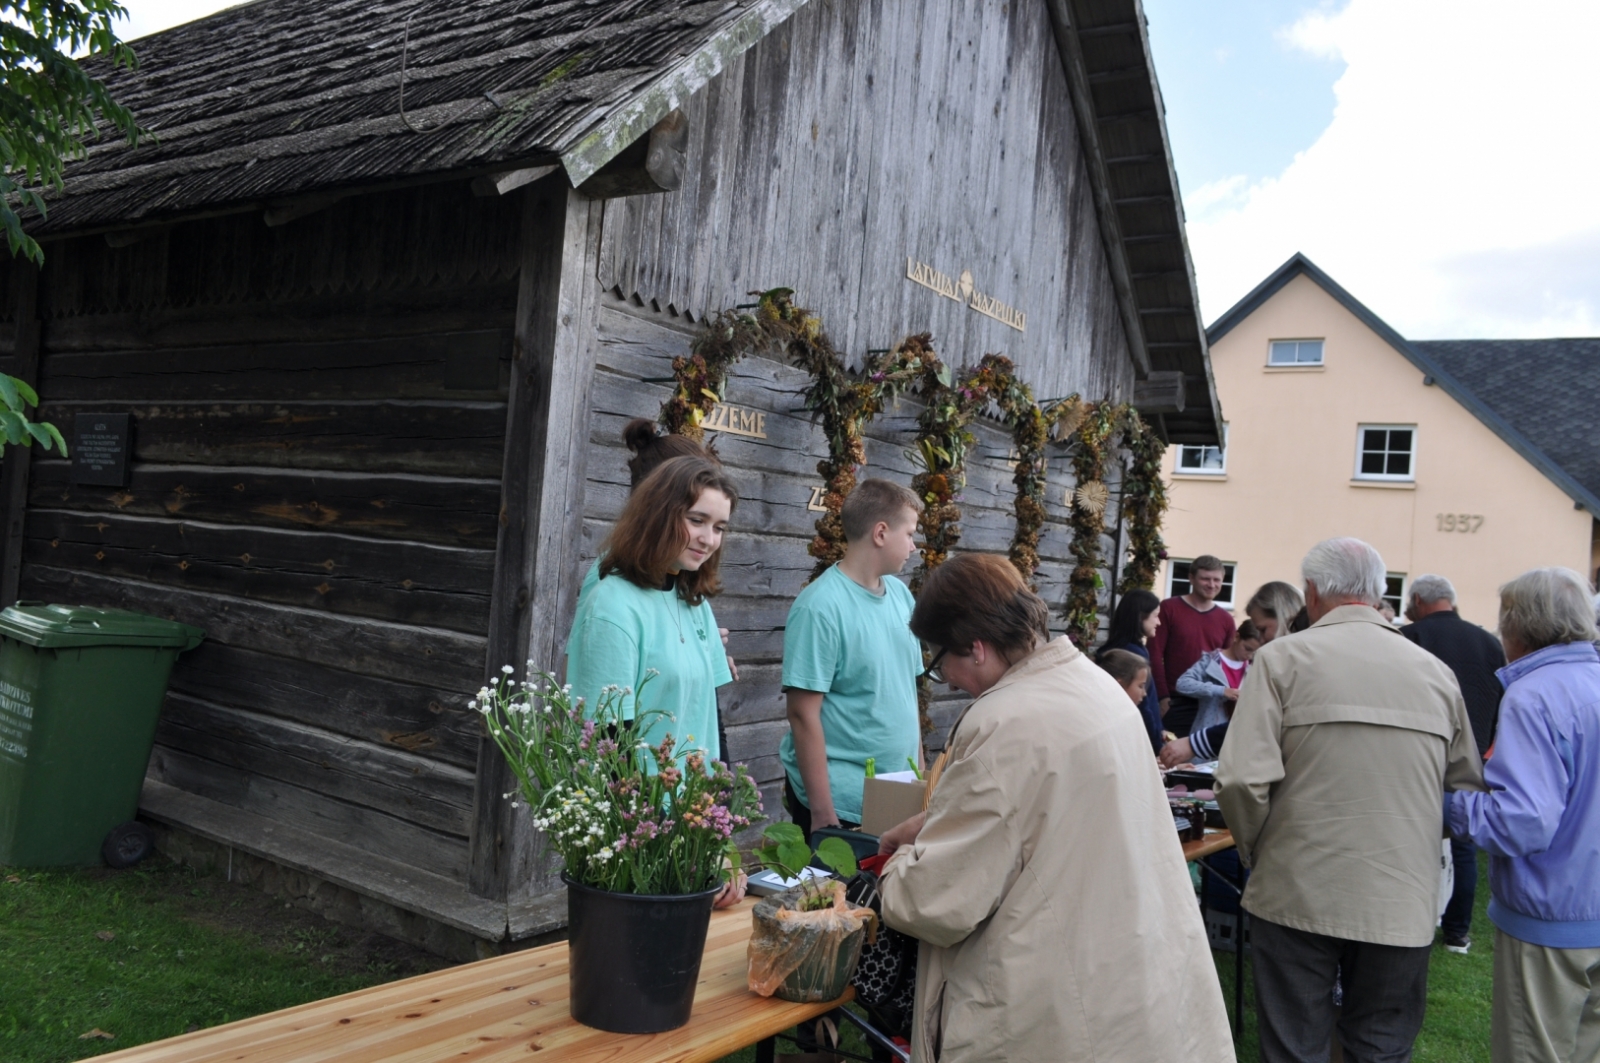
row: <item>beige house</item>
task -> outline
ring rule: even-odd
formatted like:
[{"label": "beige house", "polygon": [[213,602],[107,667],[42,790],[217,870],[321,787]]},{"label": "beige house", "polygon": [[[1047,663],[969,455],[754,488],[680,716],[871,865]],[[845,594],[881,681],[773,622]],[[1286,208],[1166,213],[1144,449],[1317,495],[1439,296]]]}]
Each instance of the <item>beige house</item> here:
[{"label": "beige house", "polygon": [[1187,591],[1187,560],[1213,553],[1229,564],[1224,598],[1238,613],[1254,587],[1276,578],[1299,584],[1299,563],[1309,545],[1328,536],[1354,535],[1374,544],[1388,564],[1390,600],[1399,605],[1412,576],[1440,572],[1455,583],[1464,617],[1493,629],[1499,584],[1533,566],[1560,564],[1595,577],[1597,515],[1600,511],[1600,445],[1593,427],[1600,401],[1600,340],[1409,342],[1302,256],[1296,255],[1208,329],[1216,385],[1227,419],[1224,447],[1175,446],[1168,453],[1171,505],[1164,530],[1170,556],[1165,575],[1167,592]]}]

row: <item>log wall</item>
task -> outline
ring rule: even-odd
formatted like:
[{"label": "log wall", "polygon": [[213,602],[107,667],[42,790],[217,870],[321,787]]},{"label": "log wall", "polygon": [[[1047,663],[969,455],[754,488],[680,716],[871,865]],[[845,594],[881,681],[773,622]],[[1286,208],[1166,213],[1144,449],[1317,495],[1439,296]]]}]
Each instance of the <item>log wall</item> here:
[{"label": "log wall", "polygon": [[[602,286],[692,319],[746,301],[748,291],[794,286],[798,303],[819,312],[841,350],[855,356],[911,333],[931,330],[947,361],[958,365],[995,350],[1011,356],[1042,399],[1078,392],[1090,397],[1130,398],[1133,374],[1063,67],[1044,4],[941,0],[867,0],[808,4],[686,102],[690,136],[682,189],[673,194],[608,202],[599,274]],[[1020,332],[966,305],[907,278],[908,258],[940,272],[959,290],[963,271],[970,271],[973,289],[1027,314]]]},{"label": "log wall", "polygon": [[257,212],[186,223],[117,249],[97,235],[52,243],[40,285],[42,417],[69,433],[77,412],[131,412],[136,442],[126,488],[75,486],[69,462],[36,449],[28,482],[21,597],[130,608],[199,625],[208,639],[175,667],[150,772],[160,782],[464,883],[480,726],[464,704],[483,679],[497,536],[522,199],[476,200],[464,182],[354,198],[279,228],[266,228]]}]

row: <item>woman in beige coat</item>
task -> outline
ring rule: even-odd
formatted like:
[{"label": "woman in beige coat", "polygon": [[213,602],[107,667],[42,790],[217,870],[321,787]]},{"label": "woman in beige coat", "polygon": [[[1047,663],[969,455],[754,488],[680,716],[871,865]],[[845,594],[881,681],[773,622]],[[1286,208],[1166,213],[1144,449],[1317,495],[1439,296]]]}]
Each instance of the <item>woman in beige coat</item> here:
[{"label": "woman in beige coat", "polygon": [[912,1051],[915,1063],[977,1063],[1081,1060],[1210,1063],[1235,1059],[1221,992],[1157,768],[1135,706],[1111,678],[1063,639],[1048,640],[1046,605],[1024,585],[1008,561],[988,555],[961,555],[932,573],[913,613],[911,629],[935,650],[931,676],[977,698],[954,726],[927,811],[884,834],[882,849],[894,853],[880,880],[885,922],[921,940]]}]

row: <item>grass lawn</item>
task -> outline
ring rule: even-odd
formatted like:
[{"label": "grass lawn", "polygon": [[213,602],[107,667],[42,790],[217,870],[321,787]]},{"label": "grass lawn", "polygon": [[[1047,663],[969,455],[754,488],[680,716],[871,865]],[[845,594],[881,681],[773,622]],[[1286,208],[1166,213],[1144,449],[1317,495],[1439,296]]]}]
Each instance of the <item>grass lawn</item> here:
[{"label": "grass lawn", "polygon": [[[0,1059],[10,1063],[62,1063],[448,966],[448,962],[382,937],[343,928],[216,875],[202,876],[156,857],[134,871],[0,871]],[[1422,1063],[1477,1063],[1488,1060],[1493,932],[1485,916],[1488,891],[1483,862],[1469,957],[1434,950],[1430,974],[1428,1015],[1413,1058]],[[1246,1024],[1239,1055],[1241,1063],[1258,1060],[1247,963]],[[1231,1009],[1233,956],[1218,952],[1216,965]],[[854,1028],[846,1030],[845,1046],[866,1053]],[[754,1057],[748,1049],[723,1063],[744,1063]],[[83,1037],[97,1031],[113,1038]]]},{"label": "grass lawn", "polygon": [[55,1063],[96,1055],[446,966],[448,962],[380,936],[346,929],[216,875],[202,876],[156,856],[135,870],[31,871],[0,869],[0,1058],[9,1063]]}]

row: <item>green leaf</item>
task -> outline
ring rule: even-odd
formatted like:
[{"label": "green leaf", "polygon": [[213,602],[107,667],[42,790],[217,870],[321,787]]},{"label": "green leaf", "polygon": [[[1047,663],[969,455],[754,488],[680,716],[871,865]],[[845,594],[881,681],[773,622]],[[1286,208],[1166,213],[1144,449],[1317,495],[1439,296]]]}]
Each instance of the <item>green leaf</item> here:
[{"label": "green leaf", "polygon": [[29,406],[37,407],[39,400],[36,391],[27,382],[15,377],[8,378],[15,387],[25,403]]},{"label": "green leaf", "polygon": [[842,878],[849,878],[857,873],[857,865],[854,853],[849,844],[842,839],[835,837],[827,837],[817,846],[816,854],[819,859]]},{"label": "green leaf", "polygon": [[782,844],[778,850],[778,862],[789,871],[797,873],[809,864],[812,850],[802,841]]},{"label": "green leaf", "polygon": [[7,375],[0,374],[0,399],[9,410],[21,412],[25,409],[22,399],[16,386],[19,381]]},{"label": "green leaf", "polygon": [[941,385],[948,388],[952,385],[953,378],[951,369],[949,365],[941,362],[936,371],[936,376]]},{"label": "green leaf", "polygon": [[27,421],[19,414],[10,410],[0,411],[0,433],[4,434],[6,442],[10,444],[18,444],[29,438],[26,429]]},{"label": "green leaf", "polygon": [[763,837],[777,845],[793,842],[804,843],[805,834],[798,826],[791,822],[775,822],[766,827],[763,832]]},{"label": "green leaf", "polygon": [[57,428],[52,423],[43,423],[42,427],[47,431],[55,443],[62,457],[68,457],[68,448],[63,438]]}]

